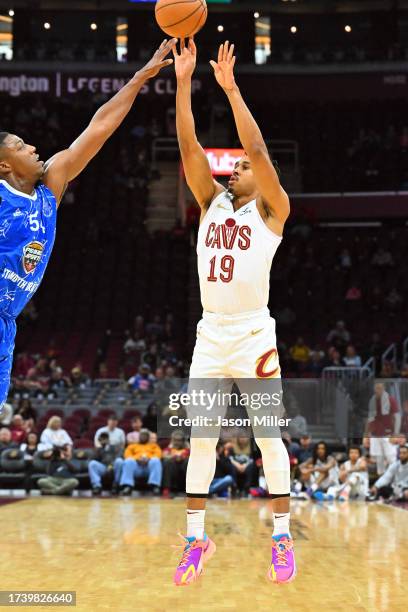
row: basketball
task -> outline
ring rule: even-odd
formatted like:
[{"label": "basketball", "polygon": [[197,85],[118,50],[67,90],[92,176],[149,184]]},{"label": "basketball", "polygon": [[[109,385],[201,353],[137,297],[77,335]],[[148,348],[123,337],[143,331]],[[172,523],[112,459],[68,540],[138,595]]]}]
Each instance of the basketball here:
[{"label": "basketball", "polygon": [[167,35],[177,38],[186,38],[194,35],[203,27],[206,21],[208,12],[205,0],[159,0],[156,5],[155,10],[156,20],[159,26]]}]

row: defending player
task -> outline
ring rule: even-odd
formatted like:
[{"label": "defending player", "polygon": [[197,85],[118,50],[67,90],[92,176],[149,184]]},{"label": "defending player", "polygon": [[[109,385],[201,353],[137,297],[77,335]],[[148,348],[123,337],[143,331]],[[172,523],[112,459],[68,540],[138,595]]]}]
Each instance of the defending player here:
[{"label": "defending player", "polygon": [[[238,386],[249,380],[281,378],[276,346],[275,323],[268,311],[270,269],[274,255],[281,242],[284,225],[290,211],[288,196],[281,186],[259,128],[246,105],[234,80],[234,47],[227,42],[219,48],[218,62],[211,61],[217,82],[223,89],[231,105],[240,139],[246,154],[236,165],[226,190],[213,179],[206,155],[196,138],[194,120],[191,107],[191,80],[196,64],[196,48],[192,39],[187,48],[182,40],[180,54],[174,49],[177,84],[177,132],[187,182],[201,208],[201,219],[197,248],[203,316],[197,327],[197,339],[190,372],[190,379],[242,379]],[[214,475],[216,438],[192,436],[190,457],[187,474],[187,534],[184,551],[174,578],[176,585],[189,584],[200,575],[204,563],[215,552],[215,545],[204,532],[205,505],[210,483]],[[290,468],[288,455],[280,435],[258,437],[254,429],[256,441],[262,453],[264,472],[273,501],[274,527],[272,538],[272,560],[268,575],[273,582],[289,582],[295,577],[296,571],[292,540],[289,529]]]},{"label": "defending player", "polygon": [[35,146],[24,143],[18,136],[4,132],[0,132],[0,410],[6,400],[9,388],[16,330],[16,319],[39,286],[50,258],[55,238],[57,209],[68,183],[78,176],[122,122],[130,110],[138,93],[146,81],[154,76],[164,67],[172,63],[172,59],[165,59],[177,41],[173,38],[168,43],[165,39],[150,61],[109,101],[98,110],[87,128],[69,148],[58,153],[45,163],[40,161]]}]

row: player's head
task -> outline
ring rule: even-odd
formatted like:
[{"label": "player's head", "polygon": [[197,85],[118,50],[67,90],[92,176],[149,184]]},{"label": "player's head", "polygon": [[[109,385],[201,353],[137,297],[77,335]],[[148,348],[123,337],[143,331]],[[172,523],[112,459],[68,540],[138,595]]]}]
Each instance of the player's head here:
[{"label": "player's head", "polygon": [[400,446],[399,453],[400,462],[404,464],[408,462],[408,444],[403,444],[405,445]]},{"label": "player's head", "polygon": [[361,450],[359,446],[353,445],[355,446],[350,446],[348,452],[348,456],[350,461],[355,462],[360,458],[361,454]]},{"label": "player's head", "polygon": [[25,143],[19,136],[5,132],[0,132],[0,178],[7,180],[9,176],[13,175],[14,177],[31,181],[34,185],[44,175],[44,163],[40,161],[35,146]]},{"label": "player's head", "polygon": [[[234,198],[241,197],[249,197],[253,195],[258,191],[250,160],[247,154],[244,154],[242,158],[238,160],[235,164],[233,172],[228,183],[228,191]],[[280,172],[276,162],[272,161],[278,176],[280,176]]]}]

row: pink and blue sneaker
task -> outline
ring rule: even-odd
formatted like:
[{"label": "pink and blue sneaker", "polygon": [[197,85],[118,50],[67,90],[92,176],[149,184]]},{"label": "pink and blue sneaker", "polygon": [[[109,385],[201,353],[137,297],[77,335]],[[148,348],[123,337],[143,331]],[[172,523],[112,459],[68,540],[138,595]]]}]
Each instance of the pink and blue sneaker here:
[{"label": "pink and blue sneaker", "polygon": [[268,574],[268,578],[275,583],[287,583],[293,581],[296,575],[296,567],[293,546],[293,539],[287,534],[281,534],[276,536],[272,536],[272,556],[271,565]]},{"label": "pink and blue sneaker", "polygon": [[203,570],[204,563],[208,561],[216,551],[215,543],[205,534],[203,540],[198,540],[194,537],[187,537],[181,536],[185,543],[183,554],[174,576],[174,583],[178,586],[184,586],[189,584],[198,579]]}]

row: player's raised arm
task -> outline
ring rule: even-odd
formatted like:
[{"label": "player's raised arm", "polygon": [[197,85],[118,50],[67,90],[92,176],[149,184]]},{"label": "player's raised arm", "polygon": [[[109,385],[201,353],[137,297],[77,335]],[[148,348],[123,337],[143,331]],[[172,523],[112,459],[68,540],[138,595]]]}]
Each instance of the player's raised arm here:
[{"label": "player's raised arm", "polygon": [[233,69],[235,64],[234,45],[229,45],[228,41],[219,47],[218,62],[210,61],[217,81],[227,95],[232,108],[240,141],[250,160],[253,173],[263,200],[271,214],[283,225],[289,215],[290,209],[288,196],[280,184],[279,178],[269,156],[268,150],[260,130],[245,102],[235,81]]},{"label": "player's raised arm", "polygon": [[190,39],[187,47],[182,39],[180,43],[180,54],[173,48],[177,81],[176,114],[177,133],[186,180],[200,207],[206,209],[214,197],[225,189],[213,179],[209,163],[205,153],[196,137],[195,126],[191,103],[191,80],[196,64],[196,57],[197,53],[194,41]]},{"label": "player's raised arm", "polygon": [[129,112],[139,91],[147,80],[157,75],[162,68],[174,62],[172,59],[165,59],[176,43],[178,39],[171,39],[170,41],[164,40],[152,58],[120,91],[98,110],[85,130],[73,143],[69,148],[56,154],[46,163],[43,181],[53,192],[59,202],[69,181],[78,176],[91,160],[99,151],[104,144],[120,125]]}]

